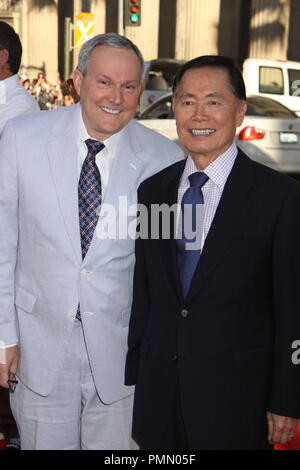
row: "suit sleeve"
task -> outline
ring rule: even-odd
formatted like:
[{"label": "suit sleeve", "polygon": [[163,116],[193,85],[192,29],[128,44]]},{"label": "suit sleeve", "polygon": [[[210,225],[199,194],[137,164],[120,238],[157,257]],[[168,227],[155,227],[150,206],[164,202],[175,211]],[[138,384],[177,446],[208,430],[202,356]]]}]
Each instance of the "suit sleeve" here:
[{"label": "suit sleeve", "polygon": [[5,127],[4,131],[0,140],[0,241],[0,344],[3,348],[4,346],[18,343],[18,339],[14,301],[15,283],[15,277],[14,275],[16,262],[18,241],[18,190],[16,154],[16,140],[13,125],[9,122]]},{"label": "suit sleeve", "polygon": [[[136,259],[133,286],[133,299],[131,315],[129,327],[128,344],[128,349],[125,372],[125,385],[136,385],[141,345],[143,336],[148,317],[149,307],[150,303],[149,296],[148,280],[146,263],[145,258],[144,245],[146,240],[140,237],[137,237],[135,245],[135,255]],[[139,188],[138,195],[138,202],[141,203],[140,190]]]},{"label": "suit sleeve", "polygon": [[293,185],[293,189],[290,193],[282,210],[275,233],[273,249],[273,282],[275,319],[274,356],[272,384],[270,404],[270,411],[279,415],[300,418],[300,364],[295,363],[293,345],[300,340],[300,186]]}]

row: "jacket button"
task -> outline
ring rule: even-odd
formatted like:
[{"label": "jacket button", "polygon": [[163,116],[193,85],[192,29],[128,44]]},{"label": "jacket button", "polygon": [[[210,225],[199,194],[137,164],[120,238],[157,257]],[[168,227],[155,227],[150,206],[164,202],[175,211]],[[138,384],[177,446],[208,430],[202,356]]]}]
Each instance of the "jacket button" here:
[{"label": "jacket button", "polygon": [[181,312],[182,319],[183,318],[185,318],[189,315],[189,311],[185,309],[184,308]]}]

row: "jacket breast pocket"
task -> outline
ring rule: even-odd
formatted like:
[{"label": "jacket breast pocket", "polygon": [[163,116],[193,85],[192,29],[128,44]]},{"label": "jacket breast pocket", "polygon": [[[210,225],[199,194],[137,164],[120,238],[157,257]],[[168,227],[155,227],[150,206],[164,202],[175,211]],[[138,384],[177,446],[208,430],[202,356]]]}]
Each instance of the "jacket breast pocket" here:
[{"label": "jacket breast pocket", "polygon": [[20,287],[16,286],[15,297],[15,306],[26,312],[26,313],[31,314],[33,311],[34,306],[36,302],[36,297],[24,289]]}]

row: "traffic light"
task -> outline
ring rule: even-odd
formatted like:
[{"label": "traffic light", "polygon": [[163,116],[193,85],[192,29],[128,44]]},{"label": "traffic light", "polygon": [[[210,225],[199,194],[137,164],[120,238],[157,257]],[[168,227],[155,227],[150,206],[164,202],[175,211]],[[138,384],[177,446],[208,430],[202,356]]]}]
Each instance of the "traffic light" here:
[{"label": "traffic light", "polygon": [[128,26],[140,26],[141,24],[141,0],[125,0],[125,25]]}]

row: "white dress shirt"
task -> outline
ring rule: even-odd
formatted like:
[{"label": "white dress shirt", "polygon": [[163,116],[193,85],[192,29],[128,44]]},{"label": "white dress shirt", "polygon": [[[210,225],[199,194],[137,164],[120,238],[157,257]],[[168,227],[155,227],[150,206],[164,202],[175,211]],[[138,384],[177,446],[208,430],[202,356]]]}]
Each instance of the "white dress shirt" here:
[{"label": "white dress shirt", "polygon": [[[105,146],[96,156],[96,163],[101,176],[101,187],[102,201],[103,201],[106,191],[110,174],[114,163],[117,144],[122,131],[111,136],[103,142]],[[96,140],[90,136],[87,131],[82,118],[81,108],[80,103],[77,107],[77,114],[76,118],[77,124],[77,144],[78,152],[77,156],[78,166],[78,181],[79,181],[81,169],[84,161],[87,155],[87,147],[84,141],[90,138]],[[6,347],[11,347],[17,344],[5,345],[0,345],[0,350]]]},{"label": "white dress shirt", "polygon": [[[103,141],[105,146],[96,156],[96,163],[100,173],[101,177],[101,188],[102,200],[103,202],[106,191],[109,179],[115,158],[116,150],[120,135],[120,131]],[[82,106],[78,105],[77,114],[77,130],[78,158],[78,181],[79,181],[81,169],[84,161],[87,155],[87,147],[84,140],[91,139],[96,140],[89,135],[84,124],[81,111],[81,107]]]},{"label": "white dress shirt", "polygon": [[[204,203],[204,216],[201,249],[202,250],[208,233],[223,192],[225,184],[234,164],[238,151],[238,150],[234,142],[229,149],[210,164],[203,171],[209,178],[202,188]],[[184,170],[181,177],[178,192],[178,200],[177,198],[178,207],[181,207],[181,203],[183,195],[190,186],[190,183],[188,177],[193,173],[199,171],[196,166],[190,155],[188,155]]]},{"label": "white dress shirt", "polygon": [[17,74],[16,74],[9,77],[4,80],[0,80],[0,136],[7,121],[12,118],[25,114],[40,111],[39,106],[37,102],[31,95],[19,82],[19,78]]},{"label": "white dress shirt", "polygon": [[[38,103],[31,95],[19,82],[19,78],[17,74],[15,74],[4,80],[0,80],[0,136],[7,121],[20,115],[40,111]],[[16,344],[4,345],[0,343],[0,350],[10,347],[16,346]],[[0,359],[0,365],[1,363],[1,357]]]}]

